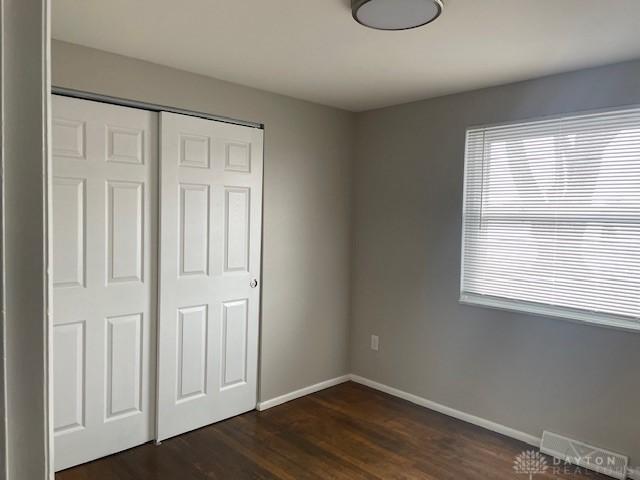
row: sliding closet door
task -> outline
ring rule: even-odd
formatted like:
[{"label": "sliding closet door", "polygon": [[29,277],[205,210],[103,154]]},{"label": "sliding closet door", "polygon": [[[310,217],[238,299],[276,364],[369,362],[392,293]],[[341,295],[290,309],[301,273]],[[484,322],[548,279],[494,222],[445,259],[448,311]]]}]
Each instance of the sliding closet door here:
[{"label": "sliding closet door", "polygon": [[254,409],[256,404],[258,334],[259,322],[262,179],[262,130],[163,112],[160,117],[161,137],[160,321],[159,325],[158,440],[164,439]]},{"label": "sliding closet door", "polygon": [[154,438],[155,404],[156,284],[157,128],[158,114],[140,110],[69,98],[54,96],[52,125],[53,187],[53,360],[55,467],[59,470],[141,444]]}]

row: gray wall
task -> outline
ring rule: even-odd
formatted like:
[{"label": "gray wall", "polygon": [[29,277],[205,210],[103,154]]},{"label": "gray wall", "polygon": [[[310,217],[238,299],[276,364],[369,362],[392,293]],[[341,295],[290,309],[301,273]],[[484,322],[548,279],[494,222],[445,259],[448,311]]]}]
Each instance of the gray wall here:
[{"label": "gray wall", "polygon": [[260,399],[265,400],[325,380],[348,373],[348,338],[350,243],[350,178],[355,116],[350,113],[252,89],[166,67],[70,44],[53,41],[52,81],[55,85],[265,123],[261,372]]},{"label": "gray wall", "polygon": [[[354,167],[353,294],[351,344],[351,366],[354,373],[536,436],[548,429],[631,455],[636,463],[640,462],[640,383],[637,371],[640,360],[640,334],[576,324],[565,321],[468,306],[458,304],[465,127],[469,126],[572,111],[640,103],[640,61],[563,75],[434,99],[364,113],[358,116],[356,161]],[[380,335],[380,351],[374,352],[368,348],[371,333]]]}]

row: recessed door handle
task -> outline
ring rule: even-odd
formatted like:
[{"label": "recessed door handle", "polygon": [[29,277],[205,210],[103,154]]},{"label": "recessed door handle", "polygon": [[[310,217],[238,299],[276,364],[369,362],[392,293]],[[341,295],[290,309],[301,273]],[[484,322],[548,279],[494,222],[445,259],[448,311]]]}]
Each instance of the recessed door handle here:
[{"label": "recessed door handle", "polygon": [[258,280],[254,278],[250,282],[250,287],[252,288],[256,288],[258,285]]}]

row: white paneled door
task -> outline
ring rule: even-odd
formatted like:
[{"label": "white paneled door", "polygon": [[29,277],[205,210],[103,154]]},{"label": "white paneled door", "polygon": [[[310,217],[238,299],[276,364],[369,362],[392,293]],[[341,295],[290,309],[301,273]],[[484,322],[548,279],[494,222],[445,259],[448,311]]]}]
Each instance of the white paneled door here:
[{"label": "white paneled door", "polygon": [[262,130],[165,112],[160,114],[161,155],[160,181],[161,199],[158,413],[157,437],[161,440],[254,409],[256,404],[258,334],[259,322],[262,179]]},{"label": "white paneled door", "polygon": [[158,113],[83,100],[53,96],[53,194],[53,342],[55,463],[57,471],[156,439],[160,440],[251,410],[256,406],[262,187],[262,130],[170,113]]},{"label": "white paneled door", "polygon": [[157,113],[69,98],[53,96],[52,141],[53,173],[52,185],[53,221],[53,358],[55,465],[58,470],[135,446],[154,438],[157,263]]}]

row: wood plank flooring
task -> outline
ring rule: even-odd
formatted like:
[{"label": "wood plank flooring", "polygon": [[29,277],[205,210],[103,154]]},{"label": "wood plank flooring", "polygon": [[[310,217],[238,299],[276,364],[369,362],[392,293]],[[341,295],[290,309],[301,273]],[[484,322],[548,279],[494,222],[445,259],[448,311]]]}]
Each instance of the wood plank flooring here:
[{"label": "wood plank flooring", "polygon": [[[269,479],[426,479],[430,480],[467,479],[528,479],[529,475],[517,474],[513,469],[514,457],[530,447],[523,443],[451,418],[355,383],[349,382],[262,412],[254,411],[166,441],[158,446],[149,444],[58,473],[56,480],[154,480]],[[554,466],[552,459],[547,457],[548,468],[544,474],[534,475],[532,479],[604,479],[609,478],[571,466]]]}]

